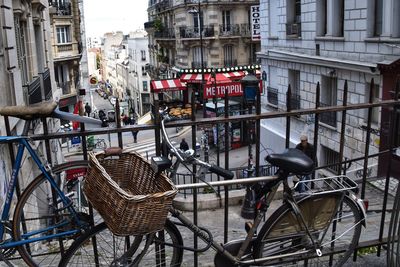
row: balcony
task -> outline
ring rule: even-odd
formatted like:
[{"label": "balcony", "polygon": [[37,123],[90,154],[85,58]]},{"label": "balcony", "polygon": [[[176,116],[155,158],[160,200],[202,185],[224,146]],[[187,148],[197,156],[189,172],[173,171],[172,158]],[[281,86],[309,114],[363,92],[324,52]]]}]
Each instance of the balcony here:
[{"label": "balcony", "polygon": [[160,31],[156,31],[154,34],[154,38],[159,39],[175,39],[175,29],[173,28],[165,28],[167,29],[163,29]]},{"label": "balcony", "polygon": [[145,22],[144,25],[144,29],[146,30],[154,27],[154,21],[147,21],[149,22]]},{"label": "balcony", "polygon": [[300,37],[301,35],[301,23],[287,23],[286,26],[286,35],[290,37]]},{"label": "balcony", "polygon": [[38,103],[42,101],[42,97],[41,86],[40,78],[41,77],[38,76],[34,77],[32,81],[31,81],[26,85],[24,85],[26,94],[26,101],[29,105],[32,104]]},{"label": "balcony", "polygon": [[237,36],[241,36],[240,25],[238,24],[229,24],[227,25],[219,25],[219,33],[220,37],[226,37]]},{"label": "balcony", "polygon": [[59,16],[70,16],[72,15],[71,8],[71,3],[67,2],[63,4],[55,2],[51,2],[50,5],[51,3],[50,11],[49,9],[50,14],[53,14]]},{"label": "balcony", "polygon": [[240,24],[240,33],[242,37],[245,37],[250,38],[251,36],[251,25],[249,24]]},{"label": "balcony", "polygon": [[48,100],[52,98],[52,88],[51,84],[50,73],[49,69],[47,69],[42,73],[40,73],[41,79],[42,79],[42,83],[44,88],[43,89],[45,100]]},{"label": "balcony", "polygon": [[[200,38],[199,32],[199,28],[197,27],[180,27],[179,32],[180,32],[180,36],[182,39],[195,38],[197,39]],[[201,30],[203,30],[202,37],[205,38],[210,37],[214,37],[215,33],[214,32],[214,27],[212,26],[206,26]]]},{"label": "balcony", "polygon": [[267,87],[267,99],[269,104],[276,106],[278,106],[278,89],[270,87]]},{"label": "balcony", "polygon": [[62,93],[63,95],[67,95],[72,93],[72,88],[71,84],[72,85],[71,81],[66,81],[68,82],[60,82],[62,83],[58,82],[57,85],[58,87],[62,89]]}]

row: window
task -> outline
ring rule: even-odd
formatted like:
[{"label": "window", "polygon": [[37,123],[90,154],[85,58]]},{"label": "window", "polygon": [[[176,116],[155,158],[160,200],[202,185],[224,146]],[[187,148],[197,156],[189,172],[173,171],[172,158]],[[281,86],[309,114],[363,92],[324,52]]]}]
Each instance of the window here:
[{"label": "window", "polygon": [[147,81],[143,81],[143,91],[147,92],[148,90],[148,82]]},{"label": "window", "polygon": [[21,72],[21,76],[22,82],[23,85],[27,84],[29,80],[28,75],[28,68],[27,59],[28,57],[26,47],[26,22],[20,21],[19,17],[15,16],[15,20],[14,21],[15,25],[16,43],[18,62],[18,66]]},{"label": "window", "polygon": [[57,33],[57,43],[60,44],[69,43],[71,42],[70,31],[70,26],[59,26],[61,27],[56,27]]},{"label": "window", "polygon": [[231,12],[229,10],[226,10],[222,11],[222,30],[223,32],[232,30],[231,29]]},{"label": "window", "polygon": [[141,50],[141,57],[142,61],[145,61],[146,59],[146,51],[145,50]]},{"label": "window", "polygon": [[[202,67],[201,60],[201,50],[200,46],[193,48],[193,62],[192,67],[195,68],[200,68]],[[203,46],[203,66],[206,67],[207,65],[206,55],[206,51]]]},{"label": "window", "polygon": [[286,34],[289,35],[301,36],[301,0],[288,0],[286,8],[287,8],[286,13],[287,15]]},{"label": "window", "polygon": [[328,36],[339,37],[343,36],[344,32],[344,0],[318,0],[317,3],[317,36]]},{"label": "window", "polygon": [[147,75],[145,67],[146,66],[142,66],[142,74],[143,76]]},{"label": "window", "polygon": [[[321,107],[332,106],[336,106],[337,104],[337,79],[336,77],[326,76],[322,76],[321,87]],[[321,113],[320,120],[321,122],[331,126],[336,127],[336,112],[324,112],[326,113]]]},{"label": "window", "polygon": [[[376,107],[372,109],[371,122],[373,124],[378,125],[378,124],[380,120],[380,107]],[[377,84],[375,84],[373,88],[373,102],[378,102],[380,98],[380,94],[379,85]],[[367,83],[366,85],[365,98],[365,102],[369,102],[370,90],[371,83]],[[365,112],[365,118],[364,120],[366,124],[368,120],[368,109],[366,109]]]},{"label": "window", "polygon": [[200,15],[200,19],[198,15],[200,13],[194,13],[193,16],[194,21],[193,19],[194,31],[197,33],[199,33],[199,26],[200,28],[199,22],[199,18],[200,20],[201,28],[204,29],[203,13],[201,10]]},{"label": "window", "polygon": [[294,70],[289,70],[288,75],[288,79],[289,83],[291,86],[291,109],[300,109],[300,71]]},{"label": "window", "polygon": [[234,49],[232,45],[227,45],[225,46],[224,47],[224,66],[227,67],[231,67],[235,65],[234,63],[234,59],[233,50]]},{"label": "window", "polygon": [[[338,175],[339,173],[340,167],[338,163],[339,163],[340,153],[336,152],[336,151],[324,146],[321,146],[321,149],[322,155],[321,155],[323,166],[327,166],[326,168],[326,169],[330,171],[334,174]],[[331,164],[336,164],[338,165],[333,165]],[[331,165],[333,166],[329,166],[327,165]]]}]

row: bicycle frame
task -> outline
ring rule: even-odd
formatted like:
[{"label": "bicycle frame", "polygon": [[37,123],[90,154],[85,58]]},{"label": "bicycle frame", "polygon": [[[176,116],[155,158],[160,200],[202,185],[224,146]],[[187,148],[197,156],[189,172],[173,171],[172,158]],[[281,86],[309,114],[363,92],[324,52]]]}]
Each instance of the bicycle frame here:
[{"label": "bicycle frame", "polygon": [[[18,142],[18,148],[14,166],[13,167],[11,177],[7,188],[6,199],[3,206],[1,217],[0,232],[0,236],[4,237],[5,229],[4,223],[8,221],[10,213],[11,205],[18,176],[18,172],[20,171],[22,159],[26,148],[33,160],[44,175],[59,198],[60,200],[72,215],[78,225],[82,225],[82,221],[80,220],[76,211],[70,203],[72,202],[63,193],[56,183],[51,174],[51,168],[44,166],[39,157],[29,143],[27,137],[19,136],[0,136],[0,143],[7,142]],[[70,222],[63,222],[53,225],[40,230],[24,234],[23,237],[28,239],[19,241],[7,240],[3,240],[3,244],[0,244],[0,248],[9,248],[33,242],[55,238],[73,234],[79,231],[77,230],[71,230],[63,232],[29,239],[30,237],[42,234],[61,226],[67,225]]]}]

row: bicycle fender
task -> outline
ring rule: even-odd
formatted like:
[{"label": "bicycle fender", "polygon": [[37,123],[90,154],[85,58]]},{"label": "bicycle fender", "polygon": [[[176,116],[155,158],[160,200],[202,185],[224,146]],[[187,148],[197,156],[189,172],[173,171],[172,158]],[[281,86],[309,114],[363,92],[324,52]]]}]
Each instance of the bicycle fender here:
[{"label": "bicycle fender", "polygon": [[362,199],[359,198],[355,195],[351,193],[348,196],[348,198],[354,202],[358,208],[360,212],[362,219],[361,223],[366,229],[366,219],[367,215],[365,207],[363,203]]}]

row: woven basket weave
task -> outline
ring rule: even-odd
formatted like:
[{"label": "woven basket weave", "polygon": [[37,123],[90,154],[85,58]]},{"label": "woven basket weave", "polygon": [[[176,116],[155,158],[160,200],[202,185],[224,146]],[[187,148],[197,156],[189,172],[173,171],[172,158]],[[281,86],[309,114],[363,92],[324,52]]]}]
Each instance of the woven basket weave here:
[{"label": "woven basket weave", "polygon": [[90,167],[83,188],[86,196],[95,209],[99,212],[110,230],[117,235],[140,235],[158,231],[163,229],[166,218],[173,199],[178,191],[165,174],[156,174],[151,167],[151,165],[138,154],[134,152],[124,152],[116,157],[106,158],[103,152],[98,154],[89,153]]}]

